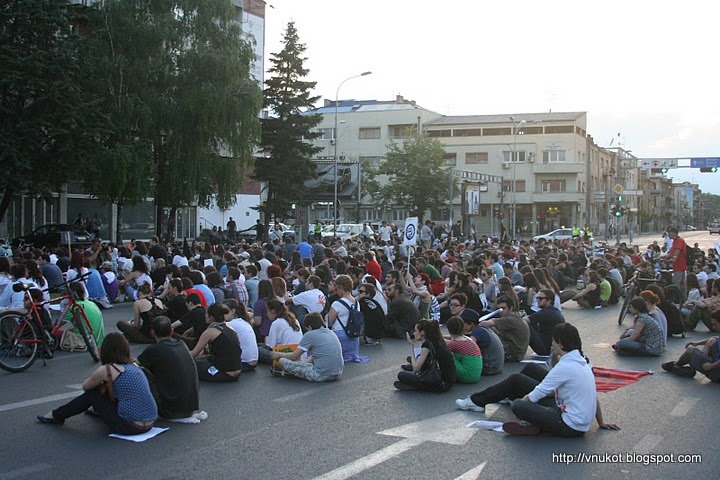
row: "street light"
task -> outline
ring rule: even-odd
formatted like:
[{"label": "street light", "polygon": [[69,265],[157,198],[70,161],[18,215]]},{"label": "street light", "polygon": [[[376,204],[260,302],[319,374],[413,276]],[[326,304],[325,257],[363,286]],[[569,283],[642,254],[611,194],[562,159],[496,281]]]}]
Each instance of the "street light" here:
[{"label": "street light", "polygon": [[516,165],[518,160],[517,155],[517,136],[520,130],[527,123],[526,120],[521,120],[520,122],[516,122],[514,116],[509,116],[509,118],[513,124],[514,139],[512,157],[512,166],[511,199],[512,221],[511,225],[512,239],[514,239],[516,234],[516,199],[515,195],[516,187]]},{"label": "street light", "polygon": [[370,75],[372,71],[367,71],[360,74],[351,76],[342,81],[337,87],[335,101],[335,112],[333,136],[334,144],[334,188],[333,215],[334,235],[337,236],[337,230],[338,220],[337,216],[338,212],[338,189],[337,185],[338,179],[338,134],[337,136],[338,128],[338,117],[339,95],[340,89],[344,83],[352,79],[364,76]]}]

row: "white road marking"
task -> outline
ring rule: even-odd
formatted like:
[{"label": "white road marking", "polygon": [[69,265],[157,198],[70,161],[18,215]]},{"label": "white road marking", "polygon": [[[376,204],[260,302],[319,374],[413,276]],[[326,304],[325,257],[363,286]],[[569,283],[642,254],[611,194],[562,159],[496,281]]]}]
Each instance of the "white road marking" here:
[{"label": "white road marking", "polygon": [[[8,411],[35,405],[57,401],[75,397],[79,395],[77,391],[54,395],[8,404],[0,405],[0,412]],[[67,388],[77,389],[81,389],[82,385],[68,385]]]},{"label": "white road marking", "polygon": [[[369,378],[379,375],[389,373],[393,371],[398,371],[398,367],[392,366],[394,367],[389,367],[358,376],[348,380],[340,379],[340,385],[347,385],[363,381]],[[317,393],[325,392],[325,388],[321,389],[315,388],[273,399],[274,402],[284,403],[291,401]],[[332,388],[329,384],[326,388]]]},{"label": "white road marking", "polygon": [[344,480],[379,464],[385,461],[400,455],[414,447],[423,443],[424,439],[406,438],[389,446],[374,452],[320,476],[313,480]]},{"label": "white road marking", "polygon": [[0,473],[0,480],[7,480],[17,478],[27,477],[40,472],[52,469],[53,467],[48,464],[43,463],[20,468],[4,473]]},{"label": "white road marking", "polygon": [[632,452],[640,454],[647,454],[651,452],[656,446],[660,444],[664,437],[660,435],[655,435],[649,434],[642,438],[640,442],[633,447]]},{"label": "white road marking", "polygon": [[695,397],[686,397],[672,410],[671,415],[676,416],[685,416],[695,405],[700,399]]},{"label": "white road marking", "polygon": [[488,462],[484,462],[458,477],[454,480],[476,480],[480,475],[487,463]]}]

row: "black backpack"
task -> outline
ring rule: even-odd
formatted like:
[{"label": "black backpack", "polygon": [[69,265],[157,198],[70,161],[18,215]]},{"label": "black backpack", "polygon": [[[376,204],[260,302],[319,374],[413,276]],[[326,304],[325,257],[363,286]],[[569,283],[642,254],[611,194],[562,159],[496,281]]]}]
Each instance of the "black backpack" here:
[{"label": "black backpack", "polygon": [[368,298],[364,298],[359,301],[360,310],[363,314],[365,319],[365,335],[373,339],[379,339],[383,338],[385,329],[385,314],[382,308],[374,299]]},{"label": "black backpack", "polygon": [[357,338],[363,335],[364,332],[365,322],[364,314],[359,309],[357,302],[351,307],[343,300],[341,299],[337,301],[349,310],[349,315],[347,324],[343,324],[340,320],[338,315],[337,321],[338,321],[349,338]]}]

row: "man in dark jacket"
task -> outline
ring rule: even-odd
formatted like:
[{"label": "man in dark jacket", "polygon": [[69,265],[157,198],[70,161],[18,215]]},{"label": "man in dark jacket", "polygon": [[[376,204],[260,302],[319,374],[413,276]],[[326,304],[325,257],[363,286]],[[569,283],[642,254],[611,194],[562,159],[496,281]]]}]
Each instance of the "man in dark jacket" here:
[{"label": "man in dark jacket", "polygon": [[398,284],[391,284],[385,286],[383,290],[388,301],[388,312],[386,316],[385,333],[387,336],[404,339],[406,338],[406,332],[410,332],[414,331],[415,324],[420,320],[420,313],[418,309],[406,295],[402,291],[402,286]]}]

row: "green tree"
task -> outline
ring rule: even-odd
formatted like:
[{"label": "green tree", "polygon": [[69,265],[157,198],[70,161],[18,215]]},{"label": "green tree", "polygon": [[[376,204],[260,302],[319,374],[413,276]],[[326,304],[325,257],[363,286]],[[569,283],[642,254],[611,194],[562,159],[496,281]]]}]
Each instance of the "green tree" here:
[{"label": "green tree", "polygon": [[266,202],[258,208],[263,216],[267,232],[272,217],[283,219],[290,214],[292,205],[305,205],[310,201],[309,194],[302,186],[305,181],[316,177],[316,169],[311,157],[321,149],[306,142],[318,137],[319,133],[312,130],[321,122],[321,115],[307,115],[302,112],[312,108],[319,97],[311,97],[310,92],[317,83],[304,80],[310,71],[304,67],[306,46],[300,42],[294,22],[289,22],[283,40],[284,47],[281,52],[272,54],[270,61],[272,65],[268,72],[273,76],[266,81],[266,88],[264,92],[264,106],[269,112],[269,117],[262,120],[262,138],[261,143],[265,156],[256,160],[254,178],[265,183]]},{"label": "green tree", "polygon": [[[444,148],[441,142],[428,137],[425,133],[413,132],[401,143],[394,142],[387,145],[388,152],[380,166],[375,170],[368,169],[366,183],[372,191],[376,192],[374,198],[377,205],[395,205],[410,211],[422,221],[426,211],[434,207],[447,203],[449,178],[449,172],[444,159]],[[378,175],[387,175],[387,181],[381,185],[375,180]]]},{"label": "green tree", "polygon": [[121,178],[117,185],[106,185],[91,179],[87,182],[97,196],[122,204],[133,204],[147,196],[155,197],[157,232],[167,239],[174,229],[176,208],[198,203],[203,206],[216,205],[225,209],[233,204],[259,139],[259,112],[262,100],[260,89],[250,72],[254,56],[250,39],[245,36],[236,20],[236,8],[231,0],[187,0],[179,3],[162,0],[108,0],[94,5],[88,15],[89,49],[96,64],[93,77],[104,106],[112,115],[112,132],[103,139],[107,154],[92,172],[112,172]]},{"label": "green tree", "polygon": [[107,121],[98,110],[92,96],[83,91],[83,72],[78,39],[68,28],[72,19],[66,0],[7,0],[0,3],[0,164],[3,170],[0,186],[2,197],[0,204],[0,221],[2,221],[13,198],[20,194],[48,196],[59,189],[69,180],[78,178],[97,147],[96,137],[102,134]]}]

